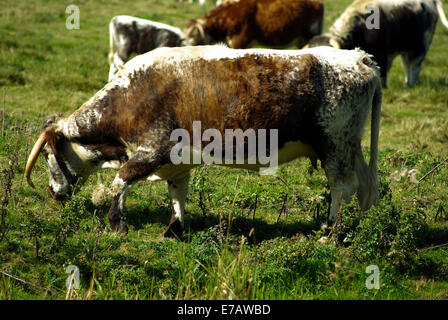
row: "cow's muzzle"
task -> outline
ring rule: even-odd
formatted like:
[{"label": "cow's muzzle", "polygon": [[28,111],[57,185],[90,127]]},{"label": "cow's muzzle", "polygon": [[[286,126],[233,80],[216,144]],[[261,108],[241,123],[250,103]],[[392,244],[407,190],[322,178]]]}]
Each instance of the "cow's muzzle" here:
[{"label": "cow's muzzle", "polygon": [[48,186],[48,189],[47,189],[50,195],[54,200],[62,202],[63,201],[67,198],[66,197],[65,195],[57,195],[55,194],[50,186]]}]

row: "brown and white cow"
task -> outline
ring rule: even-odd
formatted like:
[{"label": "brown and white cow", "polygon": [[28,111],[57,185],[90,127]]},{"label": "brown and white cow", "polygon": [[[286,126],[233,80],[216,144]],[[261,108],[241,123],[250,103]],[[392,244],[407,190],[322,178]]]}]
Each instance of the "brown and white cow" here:
[{"label": "brown and white cow", "polygon": [[436,26],[437,18],[439,13],[444,26],[448,28],[448,23],[439,0],[357,0],[345,10],[330,28],[328,33],[314,37],[309,43],[309,47],[327,45],[343,49],[353,49],[358,47],[372,55],[380,67],[383,84],[387,88],[387,74],[391,67],[393,60],[397,55],[401,55],[405,72],[405,81],[408,87],[413,86],[417,80],[422,67],[422,63],[429,49]]},{"label": "brown and white cow", "polygon": [[279,47],[285,47],[289,45],[296,45],[301,48],[308,40],[322,32],[324,7],[322,0],[238,0],[224,3],[200,18],[190,20],[184,30],[185,34],[192,39],[192,45],[210,44],[223,42],[232,48],[245,48],[250,47],[252,42],[256,41],[263,45]]},{"label": "brown and white cow", "polygon": [[171,47],[184,46],[190,43],[182,31],[178,28],[158,22],[123,15],[113,17],[110,22],[109,27],[110,44],[109,59],[110,68],[109,75],[109,82],[122,65],[129,59],[132,54],[142,54],[160,47]]},{"label": "brown and white cow", "polygon": [[[305,50],[280,50],[258,49],[237,50],[219,46],[197,46],[195,47],[160,48],[131,59],[111,82],[70,116],[54,116],[47,121],[29,156],[24,175],[31,186],[31,170],[41,150],[49,166],[49,191],[53,198],[60,199],[70,192],[71,185],[84,181],[91,173],[112,161],[120,162],[119,170],[109,191],[113,201],[109,211],[109,220],[113,230],[126,231],[125,199],[127,190],[139,180],[155,176],[168,181],[168,190],[173,204],[174,212],[168,230],[180,234],[184,224],[184,207],[190,173],[195,164],[173,164],[171,153],[177,142],[170,138],[174,130],[183,129],[190,134],[194,134],[194,122],[200,122],[202,132],[214,130],[224,136],[227,129],[254,130],[259,137],[264,130],[274,130],[277,134],[277,149],[269,148],[271,154],[278,154],[278,165],[300,157],[308,157],[314,162],[319,159],[325,171],[331,190],[331,204],[329,222],[333,222],[343,200],[347,203],[356,192],[362,211],[377,203],[377,162],[381,99],[381,83],[377,67],[370,57],[361,50],[339,50],[328,47],[313,48]],[[361,146],[362,132],[371,112],[371,152],[369,166],[365,162]],[[229,166],[259,170],[261,160],[255,164],[224,164]]]}]

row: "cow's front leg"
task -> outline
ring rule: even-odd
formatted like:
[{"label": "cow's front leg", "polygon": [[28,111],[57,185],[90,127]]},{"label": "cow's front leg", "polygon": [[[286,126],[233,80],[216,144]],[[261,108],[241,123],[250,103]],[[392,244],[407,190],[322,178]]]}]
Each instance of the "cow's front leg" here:
[{"label": "cow's front leg", "polygon": [[126,224],[125,201],[127,192],[130,186],[127,182],[119,177],[119,174],[117,174],[114,181],[112,185],[113,199],[112,204],[109,210],[108,217],[110,224],[112,230],[116,232],[127,233],[128,229]]},{"label": "cow's front leg", "polygon": [[164,162],[163,152],[160,150],[151,150],[149,151],[139,151],[121,167],[112,184],[112,190],[113,202],[110,208],[108,216],[112,230],[119,232],[127,232],[125,207],[125,203],[127,192],[134,183],[139,180],[147,177],[167,162]]},{"label": "cow's front leg", "polygon": [[168,226],[163,235],[165,237],[169,237],[173,236],[180,237],[182,234],[184,226],[184,215],[185,201],[188,191],[188,186],[190,175],[189,171],[182,176],[167,180],[168,185],[168,189],[169,195],[171,199],[173,208],[173,212]]}]

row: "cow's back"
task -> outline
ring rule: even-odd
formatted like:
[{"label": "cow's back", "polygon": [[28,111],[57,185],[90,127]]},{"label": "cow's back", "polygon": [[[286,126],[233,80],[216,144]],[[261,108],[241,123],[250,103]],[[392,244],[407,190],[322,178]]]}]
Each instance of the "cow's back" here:
[{"label": "cow's back", "polygon": [[[171,125],[192,131],[193,121],[201,121],[203,129],[213,128],[223,132],[224,129],[281,129],[280,144],[282,139],[294,139],[315,144],[310,140],[322,138],[309,136],[308,131],[317,132],[320,125],[329,126],[334,119],[339,119],[351,111],[346,108],[356,108],[355,100],[362,92],[371,88],[376,72],[373,63],[367,55],[361,51],[341,51],[331,48],[323,47],[305,50],[273,50],[261,49],[237,50],[213,46],[176,48],[161,48],[135,58],[128,63],[116,79],[117,84],[110,83],[108,91],[112,93],[114,104],[108,112],[117,115],[113,117],[122,123],[116,127],[126,128],[125,136],[141,136],[143,132],[161,119],[169,118]],[[127,79],[126,88],[121,88],[119,84],[120,79]],[[114,118],[109,114],[105,118]],[[116,108],[121,105],[127,108]],[[132,123],[132,128],[127,122]]]}]

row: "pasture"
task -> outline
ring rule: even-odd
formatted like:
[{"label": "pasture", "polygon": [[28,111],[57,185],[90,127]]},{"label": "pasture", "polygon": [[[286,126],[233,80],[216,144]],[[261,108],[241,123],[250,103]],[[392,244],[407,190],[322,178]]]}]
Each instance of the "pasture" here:
[{"label": "pasture", "polygon": [[[42,156],[38,160],[32,177],[37,189],[30,189],[23,176],[27,156],[40,132],[43,120],[52,113],[72,113],[106,84],[109,67],[107,59],[109,48],[108,23],[113,16],[125,14],[166,23],[183,29],[189,19],[199,17],[215,6],[209,0],[205,6],[172,0],[84,0],[63,1],[59,0],[0,0],[0,299],[363,299],[448,299],[448,32],[439,22],[418,82],[412,89],[406,89],[401,61],[396,58],[389,74],[389,87],[384,89],[379,144],[380,205],[361,214],[355,201],[344,207],[338,226],[332,233],[333,242],[322,244],[317,241],[322,235],[320,225],[326,220],[330,198],[327,180],[321,167],[310,174],[311,165],[308,159],[296,160],[280,168],[275,176],[261,176],[256,172],[210,166],[204,166],[193,170],[186,207],[184,239],[165,239],[161,236],[170,219],[171,207],[165,182],[141,182],[131,191],[127,200],[129,233],[124,235],[111,232],[107,218],[108,204],[94,206],[90,196],[99,183],[96,173],[63,205],[51,199],[46,190],[48,183],[47,166]],[[326,0],[325,5],[325,32],[352,0]],[[67,8],[72,3],[80,8],[80,29],[66,29]],[[67,269],[71,264],[79,268],[80,287],[66,289]],[[379,273],[379,288],[369,286],[372,273],[365,273],[369,266],[376,266]],[[107,168],[102,174],[103,183],[109,186],[116,172]],[[367,157],[370,137],[367,129],[363,140]],[[448,0],[443,0],[444,10],[448,13]]]}]

